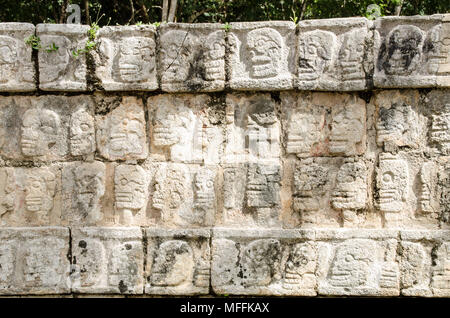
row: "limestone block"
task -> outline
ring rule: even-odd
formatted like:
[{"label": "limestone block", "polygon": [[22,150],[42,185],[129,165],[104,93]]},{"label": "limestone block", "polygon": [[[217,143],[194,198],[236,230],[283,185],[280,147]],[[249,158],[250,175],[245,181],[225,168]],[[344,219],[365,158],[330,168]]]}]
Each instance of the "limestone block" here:
[{"label": "limestone block", "polygon": [[146,133],[146,125],[144,109],[142,100],[132,96],[124,96],[119,106],[115,108],[106,115],[96,115],[96,124],[97,132],[96,136],[98,149],[101,156],[109,160],[130,160],[143,159],[147,158],[148,152],[148,147]]},{"label": "limestone block", "polygon": [[146,215],[145,211],[148,198],[149,178],[147,172],[140,165],[123,164],[115,165],[114,176],[114,208],[115,212],[114,219],[116,224],[127,225],[133,225],[137,226],[141,225],[145,225],[146,219]]},{"label": "limestone block", "polygon": [[376,30],[375,41],[377,59],[374,77],[374,83],[376,87],[424,87],[449,86],[448,72],[450,65],[449,57],[450,39],[446,15],[437,14],[432,16],[396,17],[383,17],[376,20],[375,25]]},{"label": "limestone block", "polygon": [[343,223],[344,227],[357,227],[361,221],[357,212],[357,211],[366,209],[368,196],[367,166],[364,161],[352,158],[345,161],[340,167],[337,173],[336,180],[336,185],[332,194],[331,203],[333,208],[341,211]]},{"label": "limestone block", "polygon": [[448,161],[444,166],[443,164],[438,174],[438,195],[440,206],[439,217],[440,215],[441,225],[443,224],[450,225],[450,164]]},{"label": "limestone block", "polygon": [[210,230],[203,229],[195,230],[190,229],[178,230],[146,229],[147,247],[147,260],[145,270],[145,275],[146,279],[145,290],[145,294],[162,295],[200,295],[209,293],[210,279]]},{"label": "limestone block", "polygon": [[70,281],[69,277],[70,265],[67,255],[69,255],[69,229],[58,227],[42,227],[38,228],[10,228],[0,229],[0,295],[30,295],[65,294],[70,293]]},{"label": "limestone block", "polygon": [[59,225],[61,216],[61,173],[56,165],[47,167],[33,168],[1,168],[1,174],[6,178],[2,183],[1,191],[2,197],[2,213],[0,216],[0,226],[36,226]]},{"label": "limestone block", "polygon": [[396,231],[355,229],[344,231],[340,230],[332,231],[326,230],[316,231],[316,241],[318,241],[318,267],[317,271],[318,293],[323,295],[381,296],[398,296],[400,292],[400,285],[399,264],[396,251],[398,243]]},{"label": "limestone block", "polygon": [[300,222],[302,227],[326,227],[330,228],[343,226],[348,227],[355,227],[362,226],[366,221],[367,216],[365,212],[368,200],[368,166],[363,160],[340,158],[316,157],[297,160],[293,169],[292,182],[292,211],[300,215]]},{"label": "limestone block", "polygon": [[380,153],[378,163],[376,170],[376,178],[375,207],[381,214],[384,218],[385,227],[394,227],[424,229],[438,229],[440,221],[443,216],[439,203],[442,190],[439,185],[438,175],[445,173],[444,164],[432,159],[425,158],[420,152],[405,152],[401,151],[395,155],[388,153]]},{"label": "limestone block", "polygon": [[248,164],[226,164],[223,169],[223,190],[224,206],[221,224],[228,226],[244,225],[255,227],[275,227],[280,225],[280,212],[281,204],[280,193],[282,172],[281,165],[274,163],[270,164],[266,163],[250,163]]},{"label": "limestone block", "polygon": [[409,296],[432,297],[450,297],[450,270],[449,266],[450,258],[450,231],[429,231],[409,230],[400,232],[401,240],[401,245],[399,253],[401,257],[400,264],[402,295]]},{"label": "limestone block", "polygon": [[155,40],[156,30],[155,26],[151,25],[146,25],[136,26],[109,26],[101,28],[96,35],[97,47],[93,54],[96,66],[96,75],[101,82],[101,86],[107,91],[156,90],[158,86],[156,75],[156,44]]},{"label": "limestone block", "polygon": [[213,166],[206,166],[190,165],[175,163],[158,163],[151,166],[152,178],[150,189],[151,202],[149,215],[153,219],[161,226],[182,228],[204,226],[212,226],[214,223],[216,209],[218,205],[216,194],[219,190],[217,168]]},{"label": "limestone block", "polygon": [[24,42],[35,33],[35,29],[34,25],[26,23],[0,23],[0,91],[17,92],[33,91],[36,89],[35,76],[35,66],[32,60],[32,48]]},{"label": "limestone block", "polygon": [[147,102],[149,119],[150,121],[151,158],[157,161],[164,161],[188,163],[203,163],[208,165],[219,163],[223,153],[224,118],[225,116],[222,104],[214,102],[212,98],[204,94],[192,95],[188,94],[170,95],[166,94],[150,97]]},{"label": "limestone block", "polygon": [[221,161],[225,163],[246,163],[251,162],[260,163],[277,164],[281,155],[280,136],[281,138],[281,124],[277,114],[277,107],[276,103],[269,94],[264,93],[255,95],[250,95],[242,93],[236,93],[234,94],[228,94],[226,98],[226,136],[225,155]]},{"label": "limestone block", "polygon": [[230,24],[231,28],[227,36],[228,40],[228,47],[231,55],[230,60],[230,85],[232,89],[243,90],[281,90],[293,88],[293,77],[295,73],[295,25],[293,22],[281,21],[268,21],[266,22],[238,22]]},{"label": "limestone block", "polygon": [[380,211],[385,213],[385,218],[393,222],[398,221],[400,213],[406,209],[406,203],[411,185],[409,175],[409,169],[407,161],[389,153],[382,153],[379,157],[379,167],[377,170],[377,175],[376,184],[378,192],[378,202],[375,204]]},{"label": "limestone block", "polygon": [[39,88],[45,91],[85,91],[87,88],[86,78],[87,70],[85,53],[78,53],[78,50],[84,50],[88,37],[89,26],[85,25],[67,24],[38,24],[36,27],[36,34],[41,40],[41,48],[38,53],[39,69]]},{"label": "limestone block", "polygon": [[431,147],[436,150],[439,155],[450,156],[450,95],[448,90],[432,90],[425,98],[423,105],[423,107],[432,111],[430,121],[431,119],[431,127],[428,132],[428,142]]},{"label": "limestone block", "polygon": [[0,136],[1,154],[6,158],[15,160],[32,161],[68,160],[71,156],[81,158],[94,154],[95,146],[93,120],[93,102],[89,96],[59,96],[45,95],[39,97],[17,96],[0,98]]},{"label": "limestone block", "polygon": [[330,90],[347,91],[364,90],[371,87],[372,83],[369,79],[373,73],[373,46],[372,39],[371,22],[364,18],[347,18],[343,19],[302,20],[298,25],[299,34],[298,35],[296,63],[297,73],[295,87],[302,90]]},{"label": "limestone block", "polygon": [[318,254],[317,245],[314,241],[314,230],[266,230],[244,229],[214,229],[212,243],[211,286],[216,294],[249,295],[278,295],[315,296],[317,287],[316,270],[318,266]]},{"label": "limestone block", "polygon": [[172,92],[209,91],[220,91],[224,89],[225,83],[225,32],[224,25],[208,23],[196,24],[174,23],[167,23],[160,26],[160,60],[159,73],[161,77],[161,87],[163,91]]},{"label": "limestone block", "polygon": [[419,96],[417,91],[409,90],[403,91],[393,90],[379,92],[375,95],[374,102],[377,109],[375,116],[376,140],[377,145],[384,148],[387,151],[393,151],[399,147],[420,148],[424,148],[426,143],[426,131],[427,121],[425,117],[421,112],[419,108]]},{"label": "limestone block", "polygon": [[72,264],[73,269],[71,274],[72,288],[73,292],[78,293],[103,294],[143,294],[144,278],[144,252],[142,240],[142,232],[140,228],[136,227],[122,228],[87,227],[72,229]]},{"label": "limestone block", "polygon": [[76,162],[65,165],[62,171],[62,175],[63,207],[61,216],[63,224],[76,226],[91,225],[97,225],[104,219],[103,206],[103,198],[105,193],[106,181],[106,167],[104,163],[97,161],[92,162]]},{"label": "limestone block", "polygon": [[428,214],[432,213],[436,215],[439,210],[439,203],[437,195],[437,179],[438,167],[436,163],[432,161],[428,161],[423,163],[419,174],[420,185],[419,204],[419,209],[421,213]]},{"label": "limestone block", "polygon": [[298,158],[317,156],[351,156],[364,154],[366,147],[366,102],[354,94],[344,94],[322,93],[281,93],[282,120],[284,131],[284,143],[287,154],[295,154]]}]

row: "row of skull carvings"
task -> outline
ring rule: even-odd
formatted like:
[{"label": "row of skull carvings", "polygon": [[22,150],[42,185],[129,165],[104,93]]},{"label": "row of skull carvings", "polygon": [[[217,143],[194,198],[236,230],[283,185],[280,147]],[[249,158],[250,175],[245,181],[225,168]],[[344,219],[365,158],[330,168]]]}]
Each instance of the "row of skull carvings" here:
[{"label": "row of skull carvings", "polygon": [[[404,153],[397,155],[381,153],[377,168],[361,159],[337,157],[333,158],[319,157],[286,162],[284,168],[280,165],[251,163],[220,166],[206,166],[176,163],[152,163],[144,166],[129,164],[104,163],[99,161],[69,163],[37,168],[0,168],[0,221],[2,226],[53,225],[129,225],[178,227],[233,226],[281,227],[293,225],[289,219],[293,215],[300,215],[299,227],[356,227],[361,226],[382,227],[381,223],[370,223],[370,217],[384,218],[386,227],[425,227],[432,228],[447,227],[450,223],[450,167],[448,163],[422,160]],[[376,186],[373,192],[370,186],[374,169]],[[284,211],[289,210],[288,217]]]},{"label": "row of skull carvings", "polygon": [[[163,24],[159,29],[151,25],[137,26],[104,27],[97,32],[95,49],[91,51],[95,65],[95,76],[102,87],[107,90],[155,90],[160,88],[165,91],[219,91],[224,89],[228,80],[230,88],[245,90],[261,89],[266,90],[299,88],[304,89],[337,90],[364,90],[372,86],[372,73],[377,87],[448,87],[450,64],[450,20],[447,14],[423,17],[384,17],[373,22],[363,18],[354,18],[301,21],[298,26],[291,22],[279,21],[244,23],[231,23],[229,31],[222,24]],[[83,49],[88,39],[89,26],[40,24],[36,28],[32,25],[23,23],[1,23],[0,28],[0,91],[28,91],[36,89],[31,49],[25,45],[24,39],[35,34],[40,38],[41,49],[38,54],[39,66],[39,88],[43,90],[81,91],[88,90],[86,56],[72,53]],[[226,65],[231,69],[226,72]]]},{"label": "row of skull carvings", "polygon": [[268,230],[262,231],[221,229],[209,230],[172,230],[129,228],[75,228],[43,228],[0,229],[0,294],[116,293],[127,294],[161,294],[182,295],[215,293],[220,294],[277,295],[301,295],[306,296],[329,295],[388,296],[421,296],[448,297],[450,293],[450,245],[448,231],[411,231],[361,230],[344,231],[340,230]]},{"label": "row of skull carvings", "polygon": [[[150,159],[160,161],[207,164],[261,162],[278,162],[281,157],[293,155],[301,158],[327,156],[366,156],[371,147],[389,151],[402,148],[427,151],[438,156],[448,156],[450,152],[450,95],[447,90],[434,90],[423,96],[416,90],[401,91],[390,90],[375,93],[373,99],[368,103],[354,94],[281,92],[277,101],[268,93],[252,94],[238,93],[228,94],[220,101],[215,101],[213,96],[202,94],[163,94],[149,97],[146,101],[148,117],[146,121],[146,109],[142,100],[133,96],[50,96],[30,97],[24,96],[0,97],[0,154],[4,159],[50,161],[66,161],[72,159],[90,159],[97,155],[109,161]],[[105,104],[111,110],[105,114],[98,109]]]}]

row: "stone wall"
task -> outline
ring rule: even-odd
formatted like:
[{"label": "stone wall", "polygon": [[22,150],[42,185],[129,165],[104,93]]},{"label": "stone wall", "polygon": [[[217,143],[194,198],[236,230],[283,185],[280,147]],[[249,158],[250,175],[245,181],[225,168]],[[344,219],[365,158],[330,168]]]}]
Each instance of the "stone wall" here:
[{"label": "stone wall", "polygon": [[[96,49],[85,52],[89,26],[74,25],[35,25],[0,22],[0,295],[73,294],[184,295],[337,295],[450,297],[450,15],[412,17],[386,17],[371,21],[361,18],[303,21],[298,25],[288,22],[266,22],[219,24],[175,24],[105,27],[96,32]],[[32,35],[40,37],[40,50],[32,50],[24,41]]]}]

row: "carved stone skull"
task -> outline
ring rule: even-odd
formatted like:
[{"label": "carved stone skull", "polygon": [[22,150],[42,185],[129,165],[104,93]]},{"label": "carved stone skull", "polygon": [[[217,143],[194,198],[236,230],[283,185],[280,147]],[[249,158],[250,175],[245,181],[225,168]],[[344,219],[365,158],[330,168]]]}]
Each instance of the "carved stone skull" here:
[{"label": "carved stone skull", "polygon": [[60,129],[60,120],[58,115],[54,111],[43,109],[30,109],[25,112],[23,116],[21,140],[21,147],[22,153],[26,156],[41,156],[46,155],[55,144],[57,140],[57,136]]}]

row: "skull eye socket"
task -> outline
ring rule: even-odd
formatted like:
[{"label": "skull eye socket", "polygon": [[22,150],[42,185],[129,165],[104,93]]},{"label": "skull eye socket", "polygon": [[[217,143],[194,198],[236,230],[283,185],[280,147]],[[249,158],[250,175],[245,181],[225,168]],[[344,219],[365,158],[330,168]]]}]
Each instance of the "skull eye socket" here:
[{"label": "skull eye socket", "polygon": [[0,48],[0,61],[6,63],[12,63],[13,61],[13,56],[14,56],[13,52],[9,47],[5,46],[1,47]]},{"label": "skull eye socket", "polygon": [[43,125],[42,127],[41,125],[41,131],[47,134],[50,134],[54,132],[53,127],[47,125]]},{"label": "skull eye socket", "polygon": [[80,123],[80,129],[84,132],[88,131],[90,129],[90,125],[86,123],[82,123],[81,125]]},{"label": "skull eye socket", "polygon": [[39,189],[41,185],[39,181],[34,181],[31,183],[31,187],[35,189]]},{"label": "skull eye socket", "polygon": [[347,255],[344,260],[347,262],[351,262],[354,261],[354,257],[351,255]]},{"label": "skull eye socket", "polygon": [[393,182],[393,178],[394,179],[392,174],[390,173],[384,173],[382,179],[384,183],[389,183]]}]

